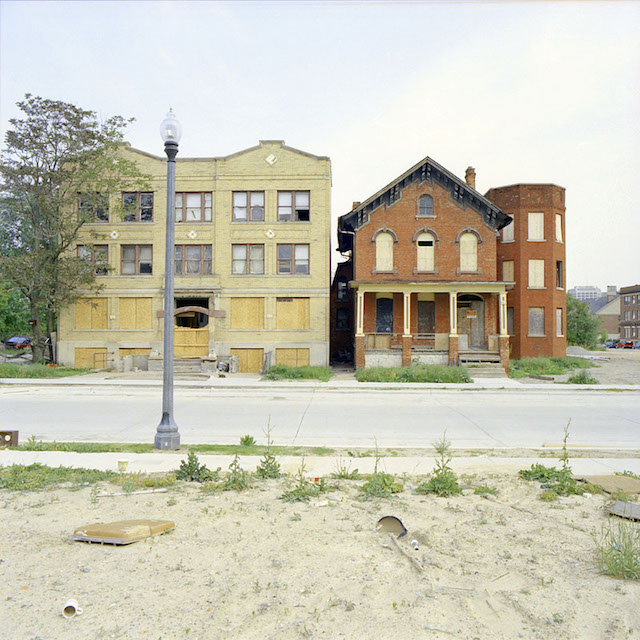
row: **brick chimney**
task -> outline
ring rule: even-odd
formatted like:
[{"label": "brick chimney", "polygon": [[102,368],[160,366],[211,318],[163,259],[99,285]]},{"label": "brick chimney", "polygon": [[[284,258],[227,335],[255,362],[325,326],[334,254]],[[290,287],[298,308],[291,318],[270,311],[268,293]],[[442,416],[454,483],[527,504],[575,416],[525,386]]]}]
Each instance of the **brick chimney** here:
[{"label": "brick chimney", "polygon": [[352,210],[354,210],[362,203],[359,201],[354,201],[352,205]]},{"label": "brick chimney", "polygon": [[476,186],[475,187],[476,174],[475,169],[470,166],[466,169],[465,174],[465,180],[468,185],[475,190]]}]

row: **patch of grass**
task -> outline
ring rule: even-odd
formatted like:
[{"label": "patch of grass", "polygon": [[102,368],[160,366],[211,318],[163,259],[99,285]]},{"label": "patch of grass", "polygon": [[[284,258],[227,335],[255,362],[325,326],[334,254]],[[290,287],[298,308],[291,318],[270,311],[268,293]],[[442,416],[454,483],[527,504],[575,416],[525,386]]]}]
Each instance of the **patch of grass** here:
[{"label": "patch of grass", "polygon": [[312,497],[316,497],[330,490],[324,478],[320,478],[318,482],[313,482],[306,478],[305,474],[306,470],[305,462],[303,457],[295,477],[296,483],[293,489],[287,491],[280,496],[280,499],[289,502],[306,502]]},{"label": "patch of grass", "polygon": [[629,470],[624,470],[621,472],[615,472],[614,475],[621,476],[629,477],[640,480],[640,475],[637,474]]},{"label": "patch of grass", "polygon": [[399,382],[410,383],[414,382],[431,383],[468,383],[472,382],[466,367],[437,365],[412,365],[408,367],[375,367],[356,370],[355,377],[360,382]]},{"label": "patch of grass", "polygon": [[552,357],[548,358],[541,357],[535,358],[525,358],[518,360],[512,360],[510,363],[510,376],[514,378],[523,377],[530,375],[561,375],[573,370],[596,366],[595,363],[588,360],[569,356],[565,358]]},{"label": "patch of grass", "polygon": [[59,366],[49,366],[45,364],[34,364],[24,365],[9,363],[0,364],[0,378],[55,378],[73,376],[88,373],[89,369],[78,369]]},{"label": "patch of grass", "polygon": [[38,463],[28,465],[13,465],[0,467],[0,489],[27,491],[32,491],[69,483],[74,486],[78,487],[102,481],[113,481],[117,479],[119,474],[111,471],[101,471],[94,469],[63,467],[51,467]]},{"label": "patch of grass", "polygon": [[316,366],[312,366],[292,367],[284,365],[273,365],[263,377],[263,379],[272,380],[277,380],[286,379],[290,380],[307,379],[315,379],[326,382],[331,378],[332,374],[330,367]]},{"label": "patch of grass", "polygon": [[245,435],[241,437],[240,442],[240,446],[243,447],[251,447],[256,445],[256,442],[252,435]]},{"label": "patch of grass", "polygon": [[219,475],[220,467],[216,471],[212,471],[203,464],[201,465],[195,452],[189,451],[188,455],[186,460],[182,460],[179,468],[175,475],[177,480],[184,480],[190,482],[199,482],[199,483],[215,481],[219,480]]},{"label": "patch of grass", "polygon": [[433,493],[439,496],[444,497],[459,495],[462,491],[457,479],[457,476],[449,465],[451,458],[450,443],[446,438],[446,429],[441,439],[433,442],[433,445],[439,455],[435,460],[436,464],[432,475],[427,481],[422,483],[415,489],[415,493],[422,494],[426,494]]},{"label": "patch of grass", "polygon": [[496,487],[490,487],[485,484],[483,485],[479,485],[474,488],[474,494],[479,495],[485,495],[489,494],[495,496],[499,493]]},{"label": "patch of grass", "polygon": [[568,378],[567,383],[570,384],[597,384],[600,382],[598,380],[591,376],[587,370],[583,369],[578,373]]},{"label": "patch of grass", "polygon": [[629,521],[621,520],[616,522],[610,521],[607,527],[603,528],[599,541],[596,541],[600,569],[604,574],[619,578],[635,580],[640,580],[640,525]]},{"label": "patch of grass", "polygon": [[229,472],[223,481],[220,485],[220,489],[223,491],[227,491],[231,490],[240,491],[245,490],[250,488],[250,473],[244,469],[240,465],[237,453],[229,467]]}]

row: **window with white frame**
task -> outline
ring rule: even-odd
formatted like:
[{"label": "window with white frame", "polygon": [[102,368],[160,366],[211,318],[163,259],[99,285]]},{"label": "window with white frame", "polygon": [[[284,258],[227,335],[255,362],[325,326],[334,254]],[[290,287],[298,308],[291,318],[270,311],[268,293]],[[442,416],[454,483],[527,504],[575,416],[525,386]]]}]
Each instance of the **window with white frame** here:
[{"label": "window with white frame", "polygon": [[391,233],[385,232],[377,233],[375,240],[376,250],[376,266],[375,270],[378,272],[393,272],[393,249],[394,239]]},{"label": "window with white frame", "polygon": [[212,218],[212,194],[203,192],[182,192],[175,194],[175,218],[176,222],[211,222]]},{"label": "window with white frame", "polygon": [[433,272],[435,268],[435,237],[430,233],[426,232],[419,235],[416,242],[417,248],[417,272]]},{"label": "window with white frame", "polygon": [[232,273],[235,275],[257,275],[264,274],[264,244],[234,244],[232,247]]},{"label": "window with white frame", "polygon": [[528,266],[529,274],[528,287],[531,289],[537,289],[544,288],[544,268],[545,260],[528,260]]},{"label": "window with white frame", "polygon": [[528,312],[528,335],[532,337],[540,337],[545,336],[545,311],[544,307],[529,307]]},{"label": "window with white frame", "polygon": [[544,212],[528,212],[528,241],[540,241],[544,240]]},{"label": "window with white frame", "polygon": [[265,217],[265,198],[264,191],[244,191],[242,192],[233,192],[232,198],[233,202],[233,221],[237,222],[258,221],[264,221]]}]

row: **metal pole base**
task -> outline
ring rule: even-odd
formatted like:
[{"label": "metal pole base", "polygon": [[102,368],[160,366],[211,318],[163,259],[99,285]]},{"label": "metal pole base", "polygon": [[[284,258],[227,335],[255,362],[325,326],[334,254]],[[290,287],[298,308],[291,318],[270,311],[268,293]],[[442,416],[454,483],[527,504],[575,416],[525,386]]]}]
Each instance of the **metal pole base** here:
[{"label": "metal pole base", "polygon": [[180,449],[180,435],[178,431],[178,427],[172,418],[166,413],[164,413],[161,421],[157,428],[154,444],[154,449],[165,449],[176,450]]}]

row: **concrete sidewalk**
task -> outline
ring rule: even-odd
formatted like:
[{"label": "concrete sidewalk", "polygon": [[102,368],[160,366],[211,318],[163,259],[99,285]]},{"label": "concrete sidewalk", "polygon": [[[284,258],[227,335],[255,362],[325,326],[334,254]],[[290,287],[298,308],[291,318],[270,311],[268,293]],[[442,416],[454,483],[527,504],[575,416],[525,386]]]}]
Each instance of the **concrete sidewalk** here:
[{"label": "concrete sidewalk", "polygon": [[[177,374],[173,385],[177,388],[235,389],[296,390],[306,390],[315,389],[329,391],[396,390],[495,390],[516,391],[543,390],[547,392],[562,392],[579,390],[622,391],[640,392],[640,385],[600,385],[552,384],[547,383],[531,384],[508,378],[472,378],[472,383],[397,383],[359,382],[353,378],[334,378],[327,382],[315,380],[263,380],[259,374],[228,374],[223,378],[216,375],[199,374],[183,375]],[[80,387],[95,386],[106,387],[147,388],[162,387],[162,375],[143,372],[135,374],[122,374],[111,372],[97,372],[78,376],[39,379],[27,378],[8,378],[0,379],[0,385],[25,387]]]},{"label": "concrete sidewalk", "polygon": [[[5,449],[0,451],[0,466],[40,463],[51,467],[66,466],[118,471],[118,460],[127,460],[129,472],[166,472],[178,469],[181,461],[186,459],[187,452],[117,453],[86,453],[43,451],[18,451]],[[537,463],[559,467],[561,462],[556,458],[506,457],[480,455],[468,457],[454,457],[450,465],[457,473],[513,473]],[[640,458],[571,458],[570,464],[575,474],[604,475],[627,470],[640,475]],[[375,461],[374,457],[363,457],[310,456],[304,458],[308,476],[326,476],[335,471],[339,462],[353,470],[357,469],[362,473],[373,473]],[[434,464],[432,456],[383,457],[381,465],[382,470],[397,474],[424,475],[432,471]],[[199,461],[212,469],[220,467],[226,472],[234,456],[230,455],[197,454]],[[277,456],[283,472],[293,474],[300,468],[301,456]],[[260,456],[241,456],[240,462],[244,469],[254,470],[260,460]]]}]

